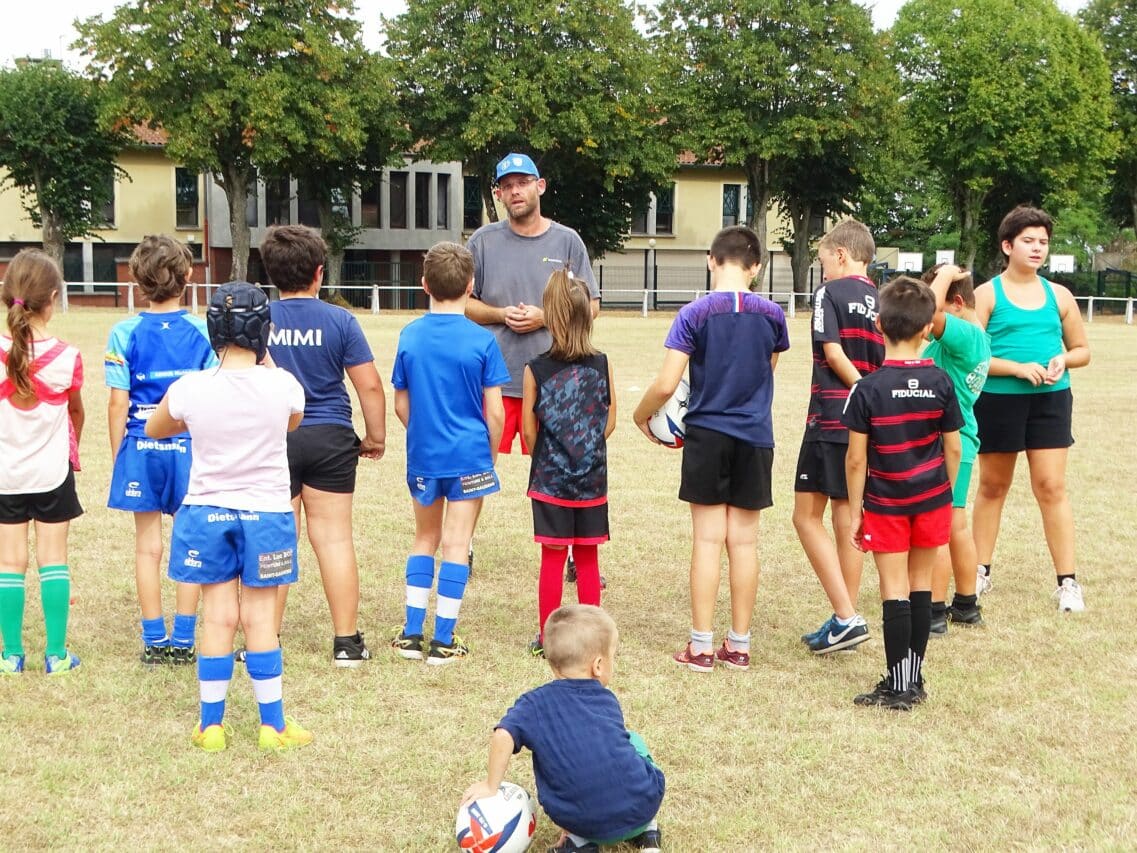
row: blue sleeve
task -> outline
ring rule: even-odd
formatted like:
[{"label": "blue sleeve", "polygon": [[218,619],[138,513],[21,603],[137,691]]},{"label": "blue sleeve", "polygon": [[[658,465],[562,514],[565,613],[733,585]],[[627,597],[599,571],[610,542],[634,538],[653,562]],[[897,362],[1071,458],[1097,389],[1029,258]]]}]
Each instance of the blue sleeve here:
[{"label": "blue sleeve", "polygon": [[861,382],[856,382],[851,388],[845,404],[842,416],[842,422],[849,430],[864,434],[869,434],[870,415],[867,403],[867,394]]},{"label": "blue sleeve", "polygon": [[773,351],[776,352],[784,352],[790,348],[790,342],[788,332],[788,328],[784,312],[780,306],[775,305],[777,312],[775,323],[776,333],[777,339]]},{"label": "blue sleeve", "polygon": [[392,372],[392,376],[391,380],[393,388],[400,390],[405,390],[408,386],[405,367],[403,362],[404,356],[404,352],[400,340],[400,345],[395,357]]},{"label": "blue sleeve", "polygon": [[205,342],[206,346],[202,360],[200,364],[200,369],[209,369],[218,366],[220,362],[215,351],[213,349],[209,337],[207,324],[202,318],[192,315],[188,315],[187,319],[201,334]]},{"label": "blue sleeve", "polygon": [[694,330],[690,321],[690,312],[685,310],[681,309],[674,320],[664,343],[665,349],[673,349],[690,355],[694,354],[696,348]]},{"label": "blue sleeve", "polygon": [[488,339],[488,343],[483,361],[483,373],[482,384],[483,388],[500,386],[508,384],[511,378],[508,369],[505,364],[500,348],[495,337],[491,334]]},{"label": "blue sleeve", "polygon": [[345,368],[359,365],[374,361],[373,354],[361,327],[356,317],[344,309],[346,319],[343,325],[344,352],[343,363]]},{"label": "blue sleeve", "polygon": [[112,328],[104,357],[105,384],[108,388],[129,391],[131,387],[130,376],[131,370],[127,357],[131,334],[138,321],[135,317],[118,323]]},{"label": "blue sleeve", "polygon": [[522,695],[508,711],[495,728],[503,729],[511,735],[514,743],[514,754],[520,752],[522,748],[530,745],[526,736],[531,715],[528,708],[527,695]]}]

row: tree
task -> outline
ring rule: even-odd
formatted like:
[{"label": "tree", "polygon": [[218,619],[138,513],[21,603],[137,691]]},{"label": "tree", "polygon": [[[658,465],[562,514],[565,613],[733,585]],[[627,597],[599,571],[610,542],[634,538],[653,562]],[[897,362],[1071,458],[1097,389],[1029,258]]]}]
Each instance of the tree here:
[{"label": "tree", "polygon": [[1115,128],[1126,143],[1121,146],[1113,163],[1114,179],[1112,185],[1111,204],[1120,225],[1137,226],[1137,149],[1132,142],[1137,136],[1137,7],[1129,0],[1092,0],[1081,14],[1081,21],[1086,28],[1100,38],[1111,73]]},{"label": "tree", "polygon": [[296,131],[276,125],[280,116],[302,116],[314,134],[334,133],[337,115],[315,111],[305,100],[311,78],[336,74],[340,63],[335,49],[350,41],[343,34],[352,30],[353,3],[347,0],[331,3],[321,0],[138,0],[118,7],[108,20],[98,15],[78,24],[79,46],[89,59],[91,72],[107,82],[115,98],[110,110],[122,119],[162,127],[168,134],[168,155],[194,170],[211,173],[227,195],[233,246],[232,278],[245,279],[251,235],[246,220],[247,199],[258,166],[271,173],[277,165],[272,158],[282,150],[277,135]]},{"label": "tree", "polygon": [[892,32],[894,59],[900,71],[909,113],[922,157],[944,186],[960,230],[960,261],[973,266],[984,227],[1002,215],[987,205],[997,195],[1005,205],[1038,194],[1046,205],[1058,209],[1100,186],[1106,165],[1117,145],[1116,135],[1106,126],[1111,112],[1108,70],[1100,46],[1050,0],[910,0],[901,10]]},{"label": "tree", "polygon": [[497,219],[491,190],[495,164],[508,150],[530,151],[550,186],[542,210],[580,232],[593,258],[621,245],[629,227],[633,207],[645,201],[650,190],[670,180],[679,153],[671,142],[674,132],[658,110],[654,86],[660,75],[643,37],[636,30],[631,9],[618,0],[565,0],[557,4],[500,0],[411,0],[405,13],[387,22],[387,50],[399,65],[398,84],[404,111],[421,146],[416,152],[435,161],[459,160],[480,182],[482,198],[491,219]]},{"label": "tree", "polygon": [[22,204],[32,222],[42,230],[43,249],[62,266],[64,247],[69,240],[90,235],[92,229],[105,225],[100,211],[113,197],[113,178],[122,173],[115,161],[127,139],[121,131],[103,128],[99,120],[102,93],[97,86],[66,71],[59,63],[29,62],[14,69],[0,70],[0,166],[8,170],[2,182],[20,190]]}]

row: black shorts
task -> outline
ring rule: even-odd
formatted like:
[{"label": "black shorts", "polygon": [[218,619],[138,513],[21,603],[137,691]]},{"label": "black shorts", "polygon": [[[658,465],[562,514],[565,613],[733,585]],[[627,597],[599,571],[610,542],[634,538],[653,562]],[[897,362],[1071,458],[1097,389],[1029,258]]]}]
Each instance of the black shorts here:
[{"label": "black shorts", "polygon": [[979,453],[1015,453],[1026,450],[1069,448],[1074,442],[1072,431],[1072,394],[1069,388],[1058,391],[1029,394],[1009,394],[981,393],[974,406],[980,441]]},{"label": "black shorts", "polygon": [[18,524],[34,521],[45,523],[60,523],[69,521],[82,515],[83,511],[77,495],[73,470],[69,467],[66,477],[60,485],[48,492],[23,494],[10,494],[0,495],[0,524]]},{"label": "black shorts", "polygon": [[833,500],[847,500],[848,496],[845,463],[848,445],[821,441],[803,441],[800,449],[794,483],[794,492],[807,493],[821,493]]},{"label": "black shorts", "polygon": [[318,424],[299,428],[288,434],[287,448],[291,483],[291,495],[294,499],[300,494],[303,486],[334,493],[347,494],[354,492],[359,458],[360,440],[351,428],[336,424]]},{"label": "black shorts", "polygon": [[724,504],[747,510],[760,510],[773,506],[771,480],[773,449],[757,447],[717,431],[688,425],[684,438],[679,499],[689,503],[709,506]]},{"label": "black shorts", "polygon": [[606,502],[600,505],[584,507],[567,506],[531,499],[534,527],[534,541],[550,545],[599,544],[609,540],[608,506]]}]

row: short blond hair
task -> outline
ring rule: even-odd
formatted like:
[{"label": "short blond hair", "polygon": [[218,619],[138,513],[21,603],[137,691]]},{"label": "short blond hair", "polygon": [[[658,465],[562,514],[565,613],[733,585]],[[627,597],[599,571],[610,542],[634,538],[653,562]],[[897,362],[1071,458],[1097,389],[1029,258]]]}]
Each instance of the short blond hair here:
[{"label": "short blond hair", "polygon": [[838,248],[844,248],[853,260],[861,263],[868,264],[873,260],[876,252],[875,240],[866,225],[852,218],[841,221],[836,225],[820,240],[819,247],[834,250]]},{"label": "short blond hair", "polygon": [[558,607],[548,618],[545,624],[543,642],[545,656],[551,668],[559,672],[585,668],[598,656],[610,654],[614,650],[618,637],[617,625],[610,615],[599,606],[575,604]]}]

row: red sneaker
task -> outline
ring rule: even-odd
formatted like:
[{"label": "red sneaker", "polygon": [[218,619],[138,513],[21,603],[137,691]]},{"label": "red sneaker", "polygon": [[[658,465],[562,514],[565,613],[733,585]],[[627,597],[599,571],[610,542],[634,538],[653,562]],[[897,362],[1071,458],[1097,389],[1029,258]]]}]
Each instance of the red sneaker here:
[{"label": "red sneaker", "polygon": [[748,670],[750,659],[749,652],[735,651],[729,649],[725,640],[714,656],[728,667],[739,670]]},{"label": "red sneaker", "polygon": [[691,671],[708,673],[713,671],[714,665],[714,655],[710,653],[700,654],[693,654],[691,650],[691,646],[689,642],[683,651],[673,654],[673,660],[678,664],[687,666]]}]

